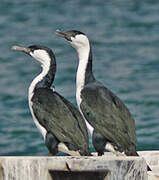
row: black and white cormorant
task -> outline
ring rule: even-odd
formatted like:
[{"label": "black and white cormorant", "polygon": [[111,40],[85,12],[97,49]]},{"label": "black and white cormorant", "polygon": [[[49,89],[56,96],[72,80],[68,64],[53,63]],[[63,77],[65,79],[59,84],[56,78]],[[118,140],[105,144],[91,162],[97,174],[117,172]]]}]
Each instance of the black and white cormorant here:
[{"label": "black and white cormorant", "polygon": [[133,118],[128,109],[120,99],[100,82],[96,80],[93,74],[92,69],[92,55],[91,46],[87,37],[84,33],[74,30],[63,32],[57,30],[56,34],[66,39],[70,43],[72,47],[76,49],[78,56],[78,65],[76,77],[76,100],[80,111],[83,115],[85,119],[89,130],[92,136],[92,141],[95,149],[98,153],[98,155],[102,155],[105,149],[119,155],[122,153],[128,156],[137,156],[136,147],[137,144],[135,123]]},{"label": "black and white cormorant", "polygon": [[29,88],[29,93],[28,97],[30,110],[35,123],[37,127],[40,131],[44,139],[46,145],[51,154],[54,155],[59,151],[64,152],[71,155],[90,155],[89,150],[89,144],[87,130],[85,122],[82,117],[79,111],[74,107],[72,103],[71,103],[59,94],[53,89],[51,87],[52,83],[53,83],[56,71],[56,60],[54,54],[51,49],[43,46],[33,45],[28,47],[13,46],[12,49],[14,50],[23,52],[29,55],[39,62],[40,62],[42,68],[42,72],[33,80]]}]

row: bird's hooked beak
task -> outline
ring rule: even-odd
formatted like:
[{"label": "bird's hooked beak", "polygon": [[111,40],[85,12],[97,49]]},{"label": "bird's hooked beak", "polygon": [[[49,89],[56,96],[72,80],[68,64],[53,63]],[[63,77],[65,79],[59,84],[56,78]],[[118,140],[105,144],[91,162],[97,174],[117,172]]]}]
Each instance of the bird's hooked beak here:
[{"label": "bird's hooked beak", "polygon": [[30,50],[31,52],[30,48],[26,47],[14,46],[13,45],[11,49],[16,51],[20,51],[26,53],[26,54],[30,54]]},{"label": "bird's hooked beak", "polygon": [[59,36],[64,38],[69,41],[73,41],[71,39],[72,34],[71,34],[68,32],[61,32],[60,30],[56,30],[56,34],[59,35]]}]

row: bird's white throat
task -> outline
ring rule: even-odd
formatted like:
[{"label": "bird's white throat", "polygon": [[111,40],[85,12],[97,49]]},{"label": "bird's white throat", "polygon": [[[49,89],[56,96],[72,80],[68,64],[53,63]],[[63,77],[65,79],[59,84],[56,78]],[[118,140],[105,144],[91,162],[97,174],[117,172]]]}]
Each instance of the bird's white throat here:
[{"label": "bird's white throat", "polygon": [[84,87],[85,79],[85,75],[88,62],[89,55],[90,51],[90,46],[88,43],[88,46],[82,48],[78,48],[77,51],[79,60],[78,65],[76,77],[76,99],[78,107],[82,115],[85,120],[87,127],[91,135],[92,135],[93,131],[93,127],[88,123],[84,117],[82,112],[80,108],[81,100],[82,102],[81,96],[81,92]]},{"label": "bird's white throat", "polygon": [[34,94],[34,90],[36,86],[36,84],[42,80],[48,73],[50,64],[48,63],[44,65],[44,63],[41,64],[42,68],[42,72],[36,77],[35,77],[30,86],[29,89],[28,95],[28,99],[30,111],[32,115],[34,121],[37,127],[41,133],[44,139],[45,139],[46,133],[47,133],[45,129],[46,128],[44,128],[40,125],[33,112],[32,106],[32,102],[31,100]]},{"label": "bird's white throat", "polygon": [[29,88],[28,97],[28,99],[30,111],[32,115],[34,122],[41,133],[44,139],[45,139],[46,135],[47,132],[46,132],[45,128],[44,128],[40,125],[33,112],[32,105],[33,104],[31,100],[33,96],[35,87],[37,83],[41,81],[46,74],[48,73],[49,69],[50,68],[46,69],[48,68],[43,68],[42,72],[33,80]]},{"label": "bird's white throat", "polygon": [[81,98],[80,96],[82,88],[83,90],[85,79],[85,75],[88,62],[89,53],[90,51],[90,47],[88,46],[87,48],[83,48],[77,49],[78,57],[79,60],[78,65],[76,77],[76,98],[78,106],[79,106],[81,102]]},{"label": "bird's white throat", "polygon": [[48,66],[42,66],[42,72],[36,77],[34,79],[31,84],[29,88],[29,100],[30,102],[33,95],[33,92],[35,88],[35,87],[37,84],[39,82],[48,74],[49,68]]},{"label": "bird's white throat", "polygon": [[42,72],[36,77],[34,79],[31,84],[29,88],[29,101],[31,101],[31,97],[32,99],[34,89],[37,83],[39,82],[48,74],[50,67],[51,60],[48,54],[45,50],[36,50],[32,53],[31,51],[31,56],[36,60],[40,62],[42,68]]}]

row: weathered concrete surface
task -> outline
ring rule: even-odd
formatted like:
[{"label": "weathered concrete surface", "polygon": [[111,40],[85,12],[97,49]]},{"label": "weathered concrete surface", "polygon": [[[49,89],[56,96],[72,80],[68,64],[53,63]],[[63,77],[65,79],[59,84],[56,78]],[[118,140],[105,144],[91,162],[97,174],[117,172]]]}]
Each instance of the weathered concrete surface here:
[{"label": "weathered concrete surface", "polygon": [[138,154],[146,160],[147,164],[151,167],[152,171],[150,172],[148,172],[148,180],[159,180],[159,151],[139,151]]},{"label": "weathered concrete surface", "polygon": [[147,180],[146,164],[145,160],[141,157],[116,157],[109,154],[111,153],[107,153],[101,157],[91,156],[93,157],[73,157],[69,156],[47,157],[0,157],[0,180],[65,180],[123,180]]}]

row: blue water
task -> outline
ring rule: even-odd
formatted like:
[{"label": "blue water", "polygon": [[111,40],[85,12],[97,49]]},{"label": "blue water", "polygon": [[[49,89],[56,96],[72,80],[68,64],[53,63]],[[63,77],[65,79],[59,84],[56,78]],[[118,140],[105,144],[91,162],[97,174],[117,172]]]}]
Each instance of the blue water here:
[{"label": "blue water", "polygon": [[134,118],[136,123],[138,145],[137,150],[152,150],[159,149],[159,52],[159,0],[131,1],[125,0],[116,0],[112,1],[96,0],[91,1],[85,0],[54,1],[50,0],[45,1],[43,0],[16,0],[12,1],[8,0],[1,0],[0,7],[0,155],[47,155],[48,151],[44,144],[42,137],[35,126],[29,111],[27,96],[28,88],[32,80],[40,71],[40,66],[28,56],[21,53],[14,52],[10,50],[12,45],[19,45],[28,46],[34,44],[44,45],[52,48],[55,53],[57,60],[57,72],[55,82],[56,90],[65,97],[76,105],[75,98],[75,75],[77,63],[77,56],[75,51],[62,39],[58,37],[54,33],[56,29],[64,30],[77,29],[87,34],[93,46],[94,64],[93,70],[96,77],[99,80],[120,97],[128,107]]}]

